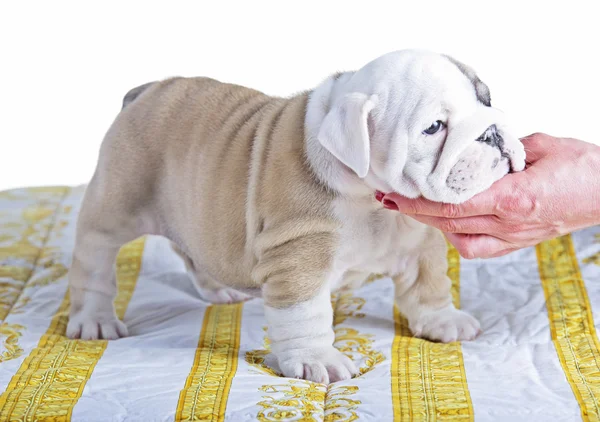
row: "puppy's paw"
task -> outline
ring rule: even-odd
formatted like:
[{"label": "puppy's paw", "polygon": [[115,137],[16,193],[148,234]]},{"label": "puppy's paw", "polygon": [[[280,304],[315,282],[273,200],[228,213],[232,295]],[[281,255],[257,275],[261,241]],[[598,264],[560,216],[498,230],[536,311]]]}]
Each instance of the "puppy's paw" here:
[{"label": "puppy's paw", "polygon": [[128,333],[125,324],[117,318],[114,309],[112,297],[98,292],[80,289],[71,288],[71,311],[66,333],[69,338],[88,340],[105,339],[109,340],[127,336]]},{"label": "puppy's paw", "polygon": [[322,349],[316,349],[295,350],[292,356],[284,356],[278,357],[279,368],[285,377],[303,379],[319,383],[327,384],[335,382],[349,379],[358,374],[359,372],[353,361],[332,346]]},{"label": "puppy's paw", "polygon": [[426,312],[420,315],[418,319],[410,323],[410,328],[415,336],[446,343],[457,341],[467,341],[475,339],[481,331],[479,322],[473,317],[463,311],[456,309],[452,306],[447,307],[439,310]]},{"label": "puppy's paw", "polygon": [[92,340],[101,339],[111,340],[127,336],[128,332],[125,324],[112,314],[107,314],[86,312],[85,308],[80,311],[70,316],[66,332],[67,336],[72,339]]},{"label": "puppy's paw", "polygon": [[252,298],[252,296],[246,294],[230,288],[225,288],[211,289],[203,287],[198,288],[201,297],[205,300],[212,303],[217,304],[228,304],[246,301]]}]

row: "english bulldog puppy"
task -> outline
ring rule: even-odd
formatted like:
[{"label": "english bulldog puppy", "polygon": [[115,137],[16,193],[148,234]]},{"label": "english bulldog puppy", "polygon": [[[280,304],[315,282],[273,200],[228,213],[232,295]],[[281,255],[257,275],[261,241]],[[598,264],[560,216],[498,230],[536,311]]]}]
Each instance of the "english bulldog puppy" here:
[{"label": "english bulldog puppy", "polygon": [[385,209],[375,197],[376,191],[457,204],[483,191],[509,172],[524,169],[525,149],[507,125],[503,113],[491,107],[489,89],[469,67],[449,57],[424,50],[402,50],[379,57],[357,71],[333,74],[312,90],[286,98],[268,96],[259,91],[207,78],[173,78],[136,87],[125,96],[124,106],[107,133],[101,147],[96,171],[88,185],[79,215],[75,249],[69,274],[71,306],[67,335],[72,338],[113,339],[127,335],[127,328],[116,316],[113,304],[116,292],[114,264],[119,247],[146,233],[170,238],[175,252],[181,255],[202,297],[215,303],[228,303],[262,295],[273,353],[282,375],[326,383],[347,379],[358,373],[356,365],[333,346],[331,292],[377,273],[389,275],[395,283],[395,302],[415,335],[444,342],[474,339],[480,330],[477,320],[452,305],[446,258],[447,247],[442,233],[399,213]]}]

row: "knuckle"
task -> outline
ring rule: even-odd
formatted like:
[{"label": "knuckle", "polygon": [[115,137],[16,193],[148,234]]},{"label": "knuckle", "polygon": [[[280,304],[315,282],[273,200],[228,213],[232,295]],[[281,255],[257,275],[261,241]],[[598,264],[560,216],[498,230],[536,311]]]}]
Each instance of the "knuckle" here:
[{"label": "knuckle", "polygon": [[421,214],[422,208],[422,207],[418,201],[412,201],[408,207],[407,208],[406,212],[410,214],[414,214],[416,215]]},{"label": "knuckle", "polygon": [[537,216],[541,208],[540,203],[535,195],[530,191],[526,189],[520,189],[521,195],[520,205],[521,211],[526,213],[529,216]]},{"label": "knuckle", "polygon": [[526,151],[548,151],[554,149],[558,140],[559,139],[550,135],[538,132],[521,139]]},{"label": "knuckle", "polygon": [[534,132],[530,137],[530,138],[539,139],[548,138],[549,136],[549,135],[543,132]]},{"label": "knuckle", "polygon": [[501,226],[501,232],[495,234],[497,237],[507,241],[509,241],[514,238],[515,239],[519,239],[525,236],[528,231],[529,227],[525,223],[521,221],[516,221],[510,224],[504,224],[507,222],[500,222]]},{"label": "knuckle", "polygon": [[510,232],[504,233],[503,237],[502,235],[502,240],[506,241],[507,242],[512,242],[514,243],[523,241],[527,237],[526,232],[526,231],[518,226],[516,226],[512,228],[511,227]]},{"label": "knuckle", "polygon": [[516,217],[521,218],[526,215],[530,215],[539,210],[539,203],[533,195],[527,190],[515,184],[497,204],[498,215],[504,216],[510,218],[514,218]]},{"label": "knuckle", "polygon": [[524,140],[528,142],[540,143],[544,143],[551,139],[552,137],[548,134],[541,132],[535,132],[525,137]]},{"label": "knuckle", "polygon": [[442,205],[441,212],[442,210],[442,215],[447,218],[455,218],[459,216],[460,214],[458,206],[454,204],[448,203],[443,203]]},{"label": "knuckle", "polygon": [[421,214],[423,206],[422,206],[420,197],[416,199],[413,199],[401,202],[401,204],[396,203],[402,213],[407,214]]},{"label": "knuckle", "polygon": [[439,224],[439,229],[443,232],[450,233],[454,233],[458,232],[458,225],[456,221],[452,219],[443,219]]},{"label": "knuckle", "polygon": [[518,192],[514,191],[505,199],[504,208],[505,214],[511,215],[516,213],[519,214],[525,207],[525,202],[522,196]]}]

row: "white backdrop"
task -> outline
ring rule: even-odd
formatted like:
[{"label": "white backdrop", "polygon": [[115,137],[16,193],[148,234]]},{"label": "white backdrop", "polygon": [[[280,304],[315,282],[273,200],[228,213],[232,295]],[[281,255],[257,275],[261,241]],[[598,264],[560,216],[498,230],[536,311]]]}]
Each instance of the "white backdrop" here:
[{"label": "white backdrop", "polygon": [[286,95],[312,87],[333,71],[355,69],[383,53],[404,48],[427,48],[450,54],[474,67],[491,89],[493,104],[507,112],[522,136],[539,130],[558,136],[576,137],[599,144],[600,80],[600,33],[597,22],[598,2],[503,1],[499,2],[464,1],[416,2],[283,1],[137,2],[132,1],[70,2],[58,1],[1,2],[0,10],[0,189],[29,185],[70,184],[86,183],[93,172],[101,139],[120,107],[123,95],[133,86],[174,75],[190,76],[201,75],[256,88],[271,94]]}]

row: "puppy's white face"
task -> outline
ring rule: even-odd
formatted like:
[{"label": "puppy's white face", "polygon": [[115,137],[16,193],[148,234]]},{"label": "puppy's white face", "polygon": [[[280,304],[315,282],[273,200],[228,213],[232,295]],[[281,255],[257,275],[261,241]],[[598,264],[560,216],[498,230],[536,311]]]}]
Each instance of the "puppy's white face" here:
[{"label": "puppy's white face", "polygon": [[408,197],[423,196],[432,201],[452,203],[460,203],[483,191],[510,171],[521,171],[524,167],[525,154],[522,144],[510,131],[501,112],[491,107],[489,90],[471,69],[449,57],[422,50],[405,50],[385,55],[373,61],[355,73],[341,75],[331,88],[329,109],[320,126],[318,137],[322,145],[373,188],[388,192],[394,191]]}]

